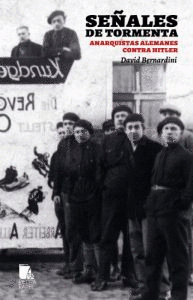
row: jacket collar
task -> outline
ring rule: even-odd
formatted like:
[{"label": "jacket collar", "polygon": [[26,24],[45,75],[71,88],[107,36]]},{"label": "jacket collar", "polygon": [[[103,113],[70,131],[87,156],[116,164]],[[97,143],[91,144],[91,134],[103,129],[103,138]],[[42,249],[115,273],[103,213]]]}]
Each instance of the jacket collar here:
[{"label": "jacket collar", "polygon": [[148,140],[147,136],[143,135],[141,139],[135,144],[138,146],[146,146],[149,139]]}]

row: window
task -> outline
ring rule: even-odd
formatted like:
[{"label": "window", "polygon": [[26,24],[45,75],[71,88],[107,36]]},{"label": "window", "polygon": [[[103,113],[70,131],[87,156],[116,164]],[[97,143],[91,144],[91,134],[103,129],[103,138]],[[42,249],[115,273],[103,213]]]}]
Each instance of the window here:
[{"label": "window", "polygon": [[132,108],[133,112],[142,113],[145,119],[147,131],[150,129],[155,129],[159,120],[159,109],[163,102],[166,98],[166,87],[165,83],[166,73],[166,64],[131,64],[117,62],[113,62],[113,106],[125,104]]}]

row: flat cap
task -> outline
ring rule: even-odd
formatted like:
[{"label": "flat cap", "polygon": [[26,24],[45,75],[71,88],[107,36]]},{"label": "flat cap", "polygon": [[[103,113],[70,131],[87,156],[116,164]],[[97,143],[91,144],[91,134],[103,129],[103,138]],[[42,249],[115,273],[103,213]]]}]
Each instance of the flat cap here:
[{"label": "flat cap", "polygon": [[104,131],[108,130],[112,128],[113,130],[114,126],[114,123],[112,119],[108,119],[110,120],[105,120],[107,121],[103,122],[102,126],[103,130]]},{"label": "flat cap", "polygon": [[184,130],[185,127],[183,123],[179,118],[175,117],[167,117],[158,124],[157,129],[158,135],[161,135],[163,127],[167,124],[171,124],[170,123],[178,125],[181,129],[182,130]]},{"label": "flat cap", "polygon": [[69,113],[64,114],[63,118],[63,122],[65,120],[70,120],[75,122],[79,120],[79,116],[72,112],[67,112]]},{"label": "flat cap", "polygon": [[53,11],[50,15],[47,20],[48,24],[51,24],[53,18],[54,18],[59,15],[63,16],[65,20],[66,15],[65,15],[64,11],[58,10],[54,11]]},{"label": "flat cap", "polygon": [[127,123],[132,122],[139,122],[144,123],[144,119],[142,115],[140,114],[134,113],[132,114],[131,114],[126,118],[124,122],[124,126],[126,126]]},{"label": "flat cap", "polygon": [[80,119],[75,123],[74,128],[77,127],[82,127],[87,130],[88,130],[91,135],[94,134],[94,130],[92,125],[89,121],[81,119]]},{"label": "flat cap", "polygon": [[117,106],[113,109],[112,114],[112,118],[114,121],[114,115],[118,112],[125,111],[129,113],[130,114],[132,114],[132,111],[130,107],[125,105],[120,105],[118,106]]},{"label": "flat cap", "polygon": [[176,113],[179,117],[181,116],[181,112],[179,108],[176,106],[170,103],[166,103],[162,106],[161,106],[159,111],[160,113],[167,112],[172,112]]}]

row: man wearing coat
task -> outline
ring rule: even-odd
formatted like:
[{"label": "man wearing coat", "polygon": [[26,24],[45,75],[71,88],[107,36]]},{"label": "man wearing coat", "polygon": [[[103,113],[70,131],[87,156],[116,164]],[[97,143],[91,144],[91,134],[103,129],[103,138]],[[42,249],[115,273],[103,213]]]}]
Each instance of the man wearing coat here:
[{"label": "man wearing coat", "polygon": [[[70,218],[70,207],[66,205],[66,202],[62,194],[58,195],[59,199],[55,200],[54,198],[55,194],[55,190],[54,188],[52,199],[54,200],[55,210],[57,216],[59,221],[59,226],[61,231],[63,243],[64,251],[64,267],[56,273],[59,275],[64,276],[64,278],[68,279],[73,277],[74,273],[81,271],[82,267],[82,259],[81,255],[82,253],[82,249],[80,240],[77,236],[77,232],[74,231],[74,237],[73,241],[69,242],[68,235],[69,230],[71,225]],[[63,126],[58,128],[58,132],[63,133],[59,136],[62,136],[58,145],[57,150],[53,155],[51,159],[51,164],[50,173],[48,179],[48,184],[52,189],[55,184],[58,175],[57,172],[58,167],[60,164],[61,160],[63,160],[66,154],[66,152],[70,153],[71,146],[74,141],[73,130],[75,122],[80,119],[75,113],[69,112],[64,114],[63,118],[63,122],[58,123]]]},{"label": "man wearing coat", "polygon": [[154,165],[151,191],[146,203],[145,207],[147,218],[147,250],[146,254],[147,276],[147,290],[139,300],[158,300],[160,285],[160,276],[164,258],[166,255],[170,270],[172,287],[171,292],[171,300],[187,300],[187,292],[189,272],[189,256],[188,241],[189,219],[189,210],[193,196],[193,156],[180,145],[180,141],[183,134],[184,125],[180,119],[175,117],[168,117],[158,124],[157,131],[163,140],[166,147],[158,153]]},{"label": "man wearing coat", "polygon": [[133,262],[127,232],[128,219],[127,210],[128,186],[132,172],[132,163],[133,165],[131,143],[127,138],[123,130],[123,123],[127,116],[132,113],[131,109],[127,106],[120,105],[114,108],[112,112],[112,117],[116,131],[105,137],[102,145],[98,165],[97,179],[100,183],[100,187],[103,193],[102,208],[102,229],[100,246],[99,265],[99,272],[97,280],[91,285],[91,289],[95,291],[101,291],[106,289],[108,279],[109,281],[110,266],[114,253],[114,248],[121,231],[123,232],[123,242],[122,265],[121,276],[122,274],[122,282],[124,286],[130,286],[134,287],[136,283],[134,275]]},{"label": "man wearing coat", "polygon": [[[159,112],[162,119],[163,120],[167,117],[175,117],[179,118],[181,117],[181,113],[180,109],[176,106],[170,103],[166,103],[160,108]],[[193,285],[193,238],[191,225],[193,218],[193,207],[190,207],[190,216],[189,235],[189,240],[190,260],[190,268],[189,281],[189,285]],[[180,140],[180,143],[183,147],[186,150],[192,154],[193,154],[193,134],[191,131],[184,129],[183,134]]]},{"label": "man wearing coat", "polygon": [[[162,147],[159,143],[149,139],[144,134],[144,129],[145,129],[143,116],[140,114],[132,114],[128,116],[124,122],[125,132],[132,145],[134,159],[133,180],[131,188],[129,189],[128,202],[129,229],[131,248],[132,253],[134,262],[134,267],[138,283],[137,289],[133,290],[132,293],[131,299],[135,299],[137,295],[141,293],[145,287],[146,281],[146,274],[145,251],[146,242],[145,241],[145,221],[146,223],[144,207],[146,200],[151,188],[151,181],[152,171],[154,163],[156,156],[162,148]],[[166,299],[164,298],[160,297],[160,299]]]},{"label": "man wearing coat", "polygon": [[52,25],[53,29],[45,33],[43,43],[43,55],[46,57],[60,56],[66,59],[77,60],[81,59],[81,54],[79,42],[77,35],[75,31],[64,26],[65,24],[66,16],[63,11],[58,10],[51,13],[51,14],[48,18],[48,24]]},{"label": "man wearing coat", "polygon": [[19,26],[21,27],[17,28],[17,32],[19,39],[19,44],[12,49],[11,56],[13,58],[26,58],[31,57],[29,58],[36,57],[41,57],[42,55],[42,46],[31,41],[30,39],[30,35],[29,28],[26,26]]},{"label": "man wearing coat", "polygon": [[56,197],[62,194],[68,194],[68,201],[70,209],[72,227],[69,233],[69,241],[74,240],[74,232],[73,227],[77,232],[83,244],[84,268],[83,272],[75,275],[73,282],[77,284],[84,283],[89,283],[93,280],[95,271],[95,259],[98,260],[98,248],[97,244],[100,239],[100,199],[97,195],[96,170],[98,147],[96,143],[92,141],[91,136],[93,135],[94,131],[91,123],[86,120],[81,119],[74,124],[74,140],[70,146],[70,151],[67,150],[61,158],[57,167],[56,178],[54,186],[55,197]]}]

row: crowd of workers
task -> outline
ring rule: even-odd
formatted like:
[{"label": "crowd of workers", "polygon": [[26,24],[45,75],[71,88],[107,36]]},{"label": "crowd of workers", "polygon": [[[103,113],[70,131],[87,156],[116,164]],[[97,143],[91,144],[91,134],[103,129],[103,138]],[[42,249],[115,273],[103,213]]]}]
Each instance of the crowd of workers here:
[{"label": "crowd of workers", "polygon": [[[162,300],[166,299],[179,300],[187,300],[187,290],[188,284],[193,284],[192,273],[192,247],[191,226],[193,191],[193,159],[192,152],[193,140],[191,131],[185,130],[184,125],[180,118],[180,111],[169,104],[160,109],[160,114],[163,118],[157,127],[157,136],[155,141],[145,136],[145,121],[142,114],[133,113],[128,106],[119,105],[112,110],[112,120],[108,120],[103,123],[103,136],[98,140],[92,125],[89,121],[81,119],[74,113],[70,112],[65,114],[62,122],[57,123],[57,130],[60,140],[56,152],[52,155],[48,184],[53,190],[52,198],[55,205],[55,211],[58,218],[63,240],[65,267],[57,273],[67,279],[72,279],[74,284],[89,283],[93,291],[102,291],[108,288],[108,282],[114,280],[121,280],[124,287],[131,287],[131,300]],[[120,268],[119,264],[119,253],[118,240],[121,233],[123,243]]]}]

